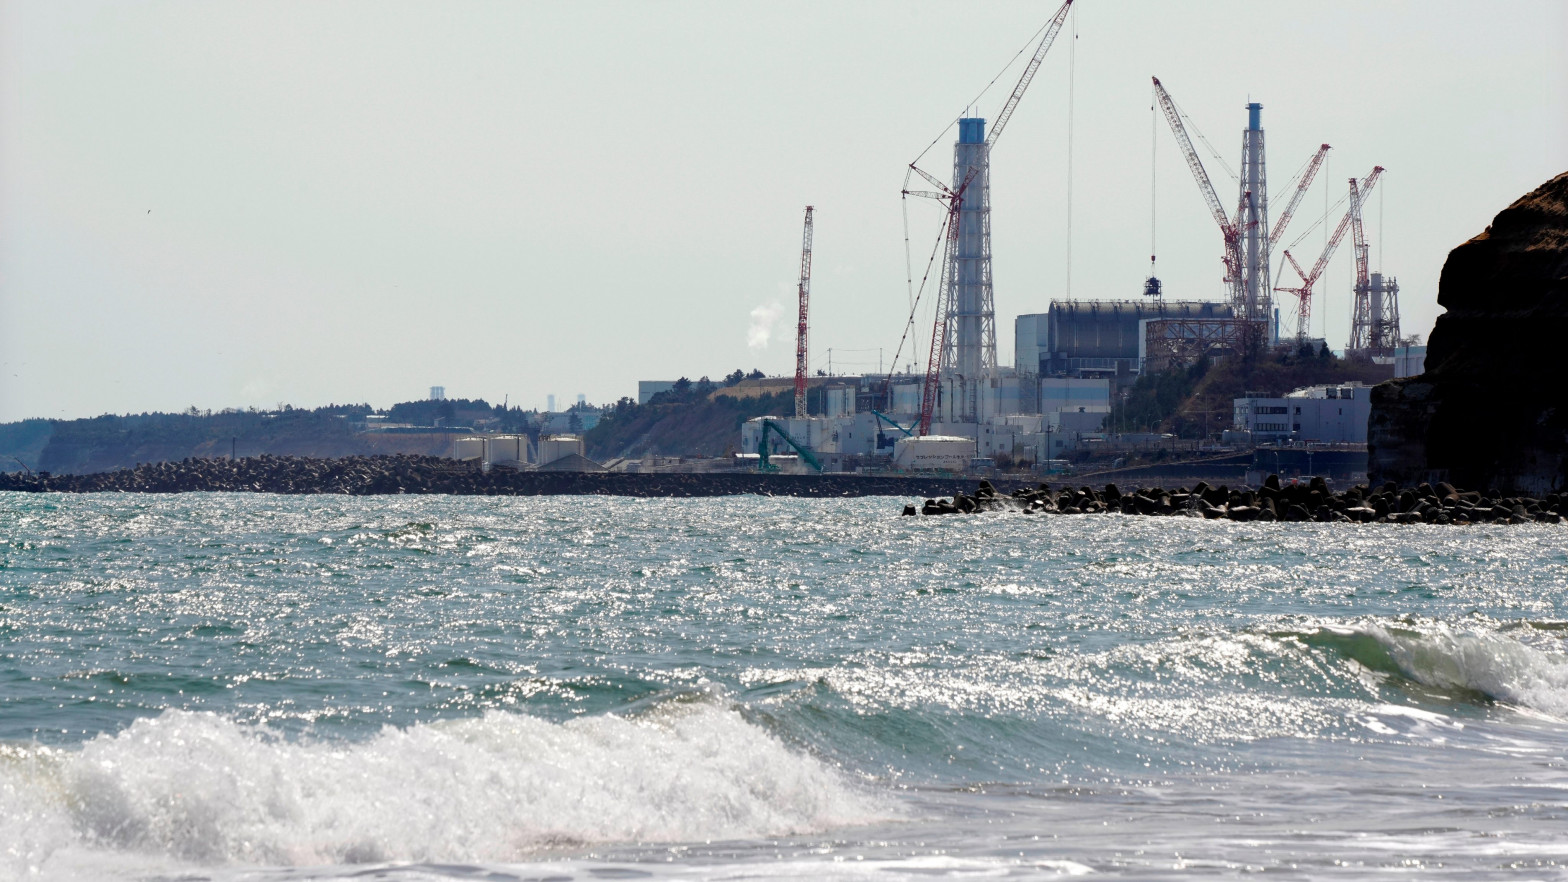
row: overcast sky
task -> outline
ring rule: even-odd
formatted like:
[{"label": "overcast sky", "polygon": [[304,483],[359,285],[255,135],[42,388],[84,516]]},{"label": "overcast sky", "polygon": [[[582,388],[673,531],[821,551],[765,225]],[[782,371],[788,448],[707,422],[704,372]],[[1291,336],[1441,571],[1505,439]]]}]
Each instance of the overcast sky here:
[{"label": "overcast sky", "polygon": [[[0,22],[0,420],[156,410],[365,402],[384,407],[444,384],[448,394],[543,408],[546,394],[604,402],[636,393],[636,380],[721,375],[735,368],[793,372],[793,316],[802,206],[817,206],[812,365],[854,372],[890,362],[909,314],[901,191],[906,166],[1003,68],[1056,9],[1056,2],[283,3],[195,2],[5,2]],[[1248,100],[1261,101],[1276,213],[1288,179],[1323,141],[1335,148],[1285,240],[1294,240],[1375,163],[1388,169],[1365,214],[1374,267],[1399,278],[1405,332],[1429,332],[1443,258],[1509,203],[1568,166],[1568,3],[1082,0],[992,156],[994,271],[1000,360],[1012,363],[1014,316],[1045,311],[1051,298],[1136,298],[1147,272],[1154,193],[1160,274],[1170,298],[1221,299],[1221,240],[1163,122],[1152,118],[1150,77],[1156,75],[1234,169]],[[1338,349],[1348,336],[1352,258],[1347,241],[1321,283],[1312,327]],[[941,210],[927,201],[908,206],[916,262],[932,247]],[[993,117],[1017,78],[1016,66],[977,103],[978,115]],[[951,175],[951,132],[921,162],[939,176]],[[1233,179],[1204,153],[1222,199],[1235,199]],[[1307,265],[1323,245],[1319,229],[1292,252]]]}]

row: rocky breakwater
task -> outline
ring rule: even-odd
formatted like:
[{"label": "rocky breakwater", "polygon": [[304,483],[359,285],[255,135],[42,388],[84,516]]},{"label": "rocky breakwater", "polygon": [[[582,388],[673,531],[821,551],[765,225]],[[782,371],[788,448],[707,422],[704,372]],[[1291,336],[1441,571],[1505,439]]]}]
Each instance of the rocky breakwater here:
[{"label": "rocky breakwater", "polygon": [[1369,475],[1374,483],[1391,480],[1405,485],[1440,479],[1467,486],[1498,488],[1498,494],[1543,495],[1568,489],[1568,384],[1561,383],[1563,345],[1568,339],[1568,176],[1565,172],[1500,212],[1486,231],[1451,251],[1441,275],[1437,302],[1448,311],[1438,318],[1429,340],[1425,374],[1384,383],[1373,389],[1369,428]]},{"label": "rocky breakwater", "polygon": [[447,492],[483,492],[480,470],[469,464],[435,457],[412,455],[353,456],[333,459],[264,455],[237,459],[190,458],[178,461],[139,464],[133,468],[98,473],[53,475],[49,473],[0,475],[0,489],[30,492],[142,492],[147,493],[208,492],[325,493],[354,495]]},{"label": "rocky breakwater", "polygon": [[1473,491],[1461,491],[1446,483],[1428,484],[1402,489],[1390,481],[1374,489],[1361,484],[1335,494],[1320,477],[1306,484],[1284,484],[1272,474],[1261,487],[1232,489],[1200,482],[1190,489],[1143,488],[1125,492],[1112,483],[1099,490],[1088,487],[1052,489],[1048,484],[1001,493],[987,481],[981,481],[974,495],[959,494],[950,499],[926,499],[923,506],[905,505],[903,516],[1010,512],[1028,514],[1082,514],[1115,513],[1148,516],[1178,516],[1241,521],[1339,522],[1418,524],[1527,523],[1534,522],[1560,524],[1568,513],[1568,494],[1549,494],[1544,498],[1496,496]]},{"label": "rocky breakwater", "polygon": [[192,458],[94,474],[0,473],[0,491],[89,493],[97,492],[181,493],[186,492],[240,492],[367,495],[408,494],[489,495],[594,495],[669,498],[752,494],[822,498],[837,497],[957,494],[971,485],[968,480],[934,477],[733,473],[689,474],[638,474],[481,469],[476,463],[415,455],[352,456],[333,459],[266,455],[235,460]]}]

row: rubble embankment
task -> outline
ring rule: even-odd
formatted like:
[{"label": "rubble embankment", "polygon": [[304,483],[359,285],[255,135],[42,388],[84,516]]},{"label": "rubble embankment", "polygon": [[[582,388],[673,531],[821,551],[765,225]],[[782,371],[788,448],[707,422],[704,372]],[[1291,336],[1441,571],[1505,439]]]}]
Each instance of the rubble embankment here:
[{"label": "rubble embankment", "polygon": [[417,455],[352,456],[332,459],[265,455],[236,459],[192,459],[139,465],[134,468],[93,474],[64,475],[16,473],[0,474],[0,491],[91,493],[97,492],[179,493],[184,492],[251,492],[285,494],[389,495],[394,494],[500,495],[597,495],[642,497],[704,497],[749,494],[798,497],[925,496],[961,494],[973,485],[969,479],[838,475],[798,475],[747,473],[661,473],[641,474],[526,471],[499,468],[483,471],[477,464]]},{"label": "rubble embankment", "polygon": [[923,506],[905,505],[904,516],[1012,511],[1027,514],[1072,514],[1115,513],[1152,516],[1180,516],[1241,521],[1341,522],[1418,524],[1523,523],[1561,523],[1568,512],[1568,497],[1554,493],[1538,498],[1459,490],[1444,482],[1402,489],[1390,481],[1374,489],[1362,484],[1334,494],[1320,477],[1305,484],[1284,484],[1273,474],[1258,489],[1215,487],[1201,481],[1190,489],[1142,488],[1124,492],[1112,483],[1097,491],[1089,487],[1052,489],[1047,484],[1005,492],[982,480],[974,495],[959,494],[950,499],[927,499]]}]

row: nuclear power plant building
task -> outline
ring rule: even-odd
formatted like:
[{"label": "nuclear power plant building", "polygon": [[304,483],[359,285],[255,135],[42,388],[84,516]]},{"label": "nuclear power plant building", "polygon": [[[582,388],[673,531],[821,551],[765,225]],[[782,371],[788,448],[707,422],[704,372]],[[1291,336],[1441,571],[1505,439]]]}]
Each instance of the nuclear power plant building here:
[{"label": "nuclear power plant building", "polygon": [[1148,300],[1113,300],[1051,301],[1047,313],[1020,315],[1015,322],[1015,359],[1018,372],[1044,376],[1109,377],[1137,375],[1143,370],[1141,346],[1145,339],[1148,321],[1232,319],[1235,310],[1228,304],[1211,302]]}]

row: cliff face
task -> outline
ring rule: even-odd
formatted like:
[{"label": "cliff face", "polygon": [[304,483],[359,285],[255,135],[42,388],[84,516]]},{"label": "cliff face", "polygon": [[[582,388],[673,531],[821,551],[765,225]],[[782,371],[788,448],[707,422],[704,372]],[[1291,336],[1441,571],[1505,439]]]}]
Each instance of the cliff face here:
[{"label": "cliff face", "polygon": [[1406,487],[1424,480],[1446,480],[1461,487],[1494,488],[1506,493],[1542,494],[1568,488],[1568,385],[1565,381],[1564,358],[1568,353],[1568,175],[1560,175],[1499,213],[1486,231],[1451,251],[1441,274],[1438,302],[1447,312],[1438,318],[1430,337],[1425,374],[1383,383],[1373,389],[1369,433],[1369,476],[1374,485],[1391,479]]}]

